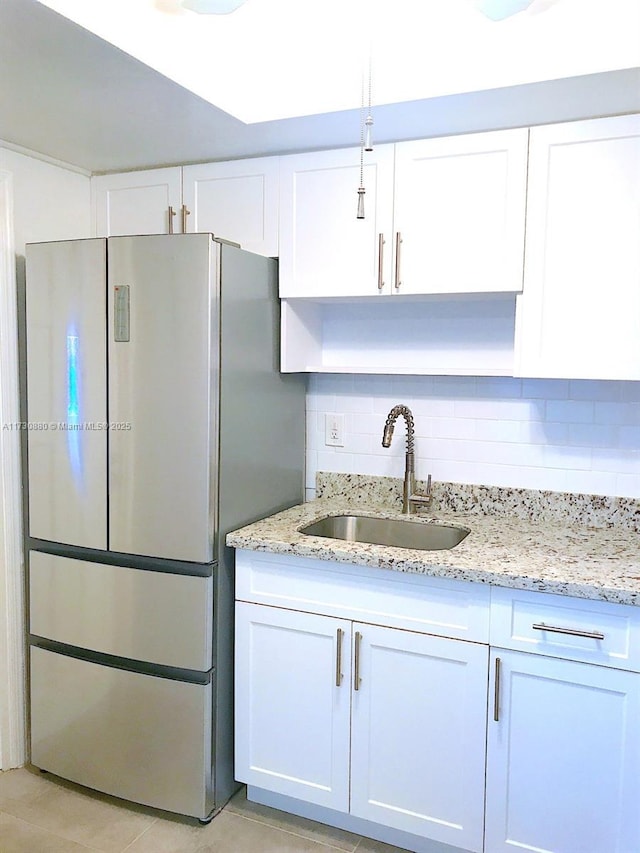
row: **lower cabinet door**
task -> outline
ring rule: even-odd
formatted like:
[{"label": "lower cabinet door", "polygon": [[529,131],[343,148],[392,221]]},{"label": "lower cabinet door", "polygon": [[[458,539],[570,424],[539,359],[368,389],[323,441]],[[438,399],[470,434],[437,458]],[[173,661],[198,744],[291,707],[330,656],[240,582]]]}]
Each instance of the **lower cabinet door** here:
[{"label": "lower cabinet door", "polygon": [[116,668],[35,647],[31,647],[31,761],[35,766],[94,789],[135,802],[204,819],[213,807],[212,782],[212,684],[190,683]]},{"label": "lower cabinet door", "polygon": [[351,813],[362,818],[471,851],[482,851],[484,797],[488,646],[358,623],[353,625],[354,682],[352,721]]},{"label": "lower cabinet door", "polygon": [[532,654],[492,650],[492,703],[488,732],[486,852],[532,851],[543,853],[630,853],[640,848],[640,674]]},{"label": "lower cabinet door", "polygon": [[350,642],[350,621],[259,605],[236,602],[235,776],[237,780],[311,803],[346,812],[349,806]]}]

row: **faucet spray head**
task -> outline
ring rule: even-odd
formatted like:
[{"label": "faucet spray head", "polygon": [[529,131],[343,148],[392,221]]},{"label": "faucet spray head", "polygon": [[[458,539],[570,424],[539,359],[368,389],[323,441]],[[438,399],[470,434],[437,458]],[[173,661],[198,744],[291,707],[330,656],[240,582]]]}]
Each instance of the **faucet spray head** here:
[{"label": "faucet spray head", "polygon": [[382,441],[382,445],[385,449],[390,447],[394,429],[395,422],[388,420],[385,424]]}]

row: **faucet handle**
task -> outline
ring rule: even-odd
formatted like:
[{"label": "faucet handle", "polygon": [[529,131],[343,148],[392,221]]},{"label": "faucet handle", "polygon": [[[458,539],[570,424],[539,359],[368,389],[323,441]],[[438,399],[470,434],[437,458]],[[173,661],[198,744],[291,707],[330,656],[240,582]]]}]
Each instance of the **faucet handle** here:
[{"label": "faucet handle", "polygon": [[415,505],[416,508],[421,507],[428,508],[431,506],[433,499],[431,488],[432,480],[432,475],[429,473],[427,480],[427,488],[426,493],[414,493],[410,495],[408,500],[410,506]]}]

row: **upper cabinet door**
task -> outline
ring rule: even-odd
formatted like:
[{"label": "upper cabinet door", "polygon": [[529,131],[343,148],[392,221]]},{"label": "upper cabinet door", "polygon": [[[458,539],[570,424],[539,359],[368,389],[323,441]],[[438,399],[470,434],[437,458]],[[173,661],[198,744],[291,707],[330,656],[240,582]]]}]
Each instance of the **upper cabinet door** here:
[{"label": "upper cabinet door", "polygon": [[92,203],[96,237],[177,233],[181,231],[181,211],[182,199],[180,167],[174,167],[100,176],[91,179]]},{"label": "upper cabinet door", "polygon": [[280,189],[280,297],[373,296],[390,290],[394,145],[380,145],[364,157],[365,219],[356,219],[358,191],[360,184],[360,150],[355,148],[281,157]]},{"label": "upper cabinet door", "polygon": [[107,549],[107,490],[106,311],[106,240],[88,239],[27,245],[26,253],[26,313],[28,406],[29,534],[34,537],[66,544],[101,549]]},{"label": "upper cabinet door", "polygon": [[524,292],[519,298],[516,329],[516,375],[559,378],[640,379],[640,150],[640,115],[600,119],[534,128],[531,134],[527,215],[526,268]]},{"label": "upper cabinet door", "polygon": [[218,237],[239,243],[243,249],[271,257],[278,256],[278,179],[279,157],[269,157],[187,166],[183,168],[183,201],[186,207],[186,232],[210,232]]},{"label": "upper cabinet door", "polygon": [[394,291],[400,294],[503,292],[514,292],[522,290],[527,162],[528,129],[510,130],[432,139],[397,144],[394,222]]}]

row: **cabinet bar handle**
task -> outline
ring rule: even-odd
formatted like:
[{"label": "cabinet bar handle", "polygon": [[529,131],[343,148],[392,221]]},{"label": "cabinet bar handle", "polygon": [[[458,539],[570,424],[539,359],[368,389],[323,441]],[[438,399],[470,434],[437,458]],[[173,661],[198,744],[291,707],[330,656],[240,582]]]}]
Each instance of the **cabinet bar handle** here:
[{"label": "cabinet bar handle", "polygon": [[173,222],[173,218],[176,214],[176,213],[171,205],[168,208],[168,234],[174,234]]},{"label": "cabinet bar handle", "polygon": [[342,644],[344,632],[341,628],[337,628],[336,645],[336,665],[335,686],[340,687],[342,679],[341,665],[342,651]]},{"label": "cabinet bar handle", "polygon": [[362,635],[360,632],[356,632],[355,635],[354,664],[354,690],[358,691],[361,682],[360,673],[360,646]]},{"label": "cabinet bar handle", "polygon": [[494,692],[494,713],[493,718],[497,723],[499,720],[499,710],[500,688],[501,662],[501,659],[497,657],[495,660],[495,669]]},{"label": "cabinet bar handle", "polygon": [[384,288],[383,273],[383,249],[385,242],[383,233],[378,234],[378,290],[380,291]]},{"label": "cabinet bar handle", "polygon": [[191,214],[184,203],[181,210],[182,220],[182,233],[187,233],[187,216]]},{"label": "cabinet bar handle", "polygon": [[532,624],[532,629],[536,630],[556,633],[592,639],[604,640],[606,636],[602,633],[597,631],[588,631],[564,627],[547,625],[543,623],[539,623],[535,624]]},{"label": "cabinet bar handle", "polygon": [[401,233],[397,232],[396,235],[395,260],[395,288],[399,289],[401,285],[400,272],[401,247],[402,241]]}]

